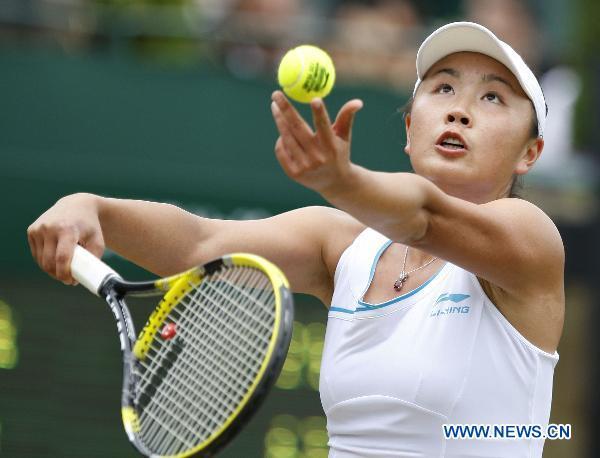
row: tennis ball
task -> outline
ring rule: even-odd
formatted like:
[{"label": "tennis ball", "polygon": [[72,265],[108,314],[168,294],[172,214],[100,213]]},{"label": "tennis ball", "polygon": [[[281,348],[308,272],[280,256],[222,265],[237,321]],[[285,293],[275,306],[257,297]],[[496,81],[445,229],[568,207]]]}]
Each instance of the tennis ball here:
[{"label": "tennis ball", "polygon": [[332,61],[330,57],[326,52],[319,48],[311,45],[302,45],[288,51],[281,60],[278,70],[278,81],[283,90],[286,95],[295,100],[302,103],[308,103],[315,97],[324,97],[328,95],[333,87],[335,80],[335,69]]}]

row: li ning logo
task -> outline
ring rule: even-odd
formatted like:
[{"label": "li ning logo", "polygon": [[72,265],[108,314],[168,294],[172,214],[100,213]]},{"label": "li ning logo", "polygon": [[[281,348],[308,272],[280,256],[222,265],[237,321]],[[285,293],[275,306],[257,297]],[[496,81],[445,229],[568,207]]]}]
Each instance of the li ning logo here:
[{"label": "li ning logo", "polygon": [[462,294],[454,294],[442,293],[437,299],[434,305],[447,301],[453,303],[435,309],[430,313],[430,317],[436,317],[441,315],[460,314],[465,314],[469,313],[470,307],[467,305],[451,305],[453,304],[457,304],[461,302],[470,297],[470,295]]}]

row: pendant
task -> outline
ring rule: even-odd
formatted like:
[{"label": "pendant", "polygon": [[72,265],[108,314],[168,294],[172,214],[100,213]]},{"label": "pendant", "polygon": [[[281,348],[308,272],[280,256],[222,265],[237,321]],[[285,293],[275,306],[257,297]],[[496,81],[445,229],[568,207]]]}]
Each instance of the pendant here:
[{"label": "pendant", "polygon": [[406,274],[403,270],[400,274],[399,278],[395,281],[394,285],[394,289],[399,292],[402,288],[404,283],[408,278],[408,274]]}]

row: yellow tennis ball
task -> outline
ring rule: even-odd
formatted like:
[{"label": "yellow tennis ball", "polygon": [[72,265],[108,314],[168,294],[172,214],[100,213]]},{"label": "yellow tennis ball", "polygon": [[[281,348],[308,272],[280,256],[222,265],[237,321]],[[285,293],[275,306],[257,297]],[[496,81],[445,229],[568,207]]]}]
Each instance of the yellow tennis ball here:
[{"label": "yellow tennis ball", "polygon": [[278,81],[285,94],[296,101],[304,103],[309,103],[313,98],[318,97],[322,98],[328,95],[333,87],[335,80],[335,69],[332,61],[330,57],[326,52],[319,48],[311,45],[302,45],[288,51],[281,60],[278,70]]}]

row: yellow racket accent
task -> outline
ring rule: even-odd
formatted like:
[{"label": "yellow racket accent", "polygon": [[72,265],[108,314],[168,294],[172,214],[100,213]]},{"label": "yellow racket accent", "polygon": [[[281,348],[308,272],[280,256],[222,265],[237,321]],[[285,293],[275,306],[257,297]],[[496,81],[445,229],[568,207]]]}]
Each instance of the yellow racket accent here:
[{"label": "yellow racket accent", "polygon": [[241,266],[254,267],[264,272],[268,276],[272,283],[277,293],[281,285],[282,285],[289,289],[289,284],[283,272],[275,265],[266,259],[256,255],[244,253],[234,253],[222,258],[225,263],[229,260],[231,264]]},{"label": "yellow racket accent", "polygon": [[133,349],[133,353],[137,359],[143,360],[150,348],[151,343],[155,335],[163,323],[165,318],[187,293],[201,283],[204,276],[202,269],[194,268],[179,275],[158,280],[154,283],[157,289],[168,290],[164,297],[150,316]]},{"label": "yellow racket accent", "polygon": [[166,292],[170,291],[179,280],[183,277],[193,277],[197,276],[201,278],[205,275],[202,267],[196,267],[169,277],[159,279],[154,282],[156,289],[162,290]]},{"label": "yellow racket accent", "polygon": [[126,431],[128,435],[140,431],[140,425],[138,415],[132,407],[123,407],[121,411],[123,423]]},{"label": "yellow racket accent", "polygon": [[275,345],[279,336],[282,303],[281,292],[282,287],[289,288],[289,284],[286,278],[280,269],[276,266],[262,257],[250,254],[242,253],[237,253],[222,257],[224,264],[248,267],[252,267],[262,271],[269,277],[274,289],[276,315],[275,313],[274,331],[272,335],[262,364],[252,384],[238,406],[224,422],[223,425],[204,441],[195,447],[183,453],[174,455],[164,456],[160,458],[185,458],[193,455],[206,447],[220,436],[222,432],[226,430],[244,408],[252,396],[263,376],[268,366],[275,349]]}]

